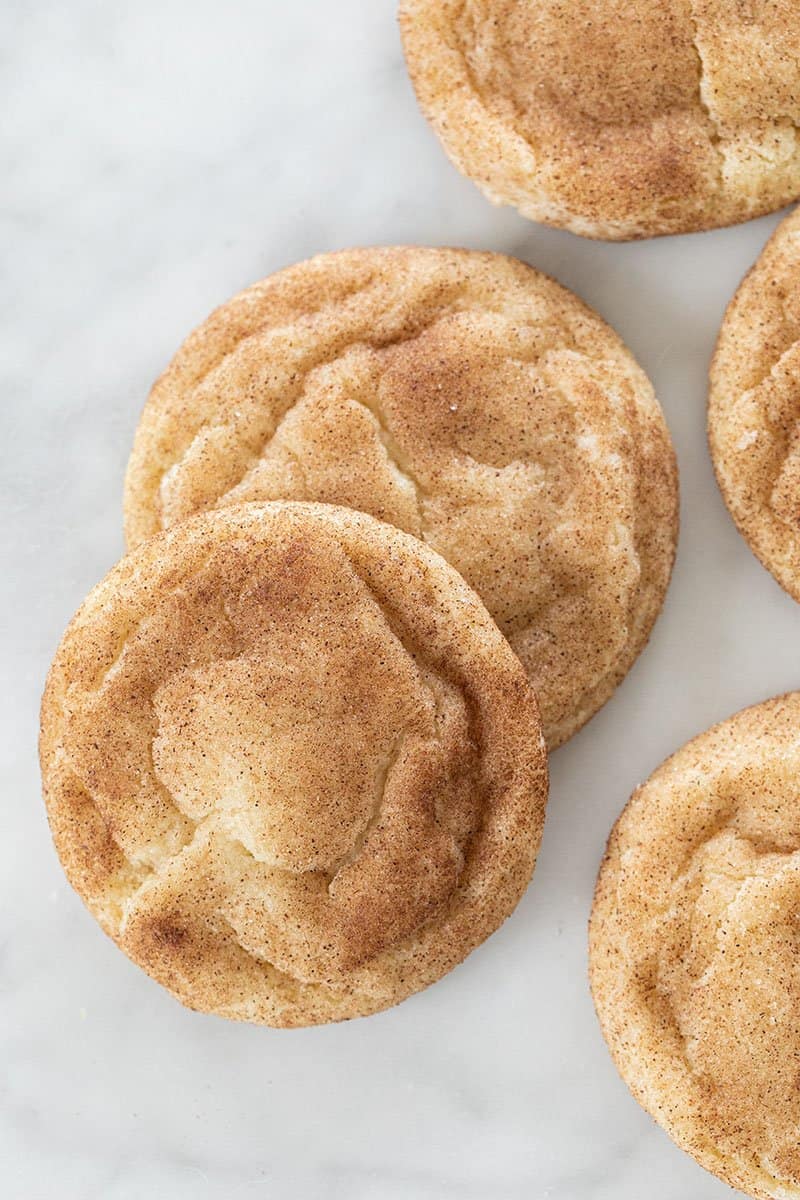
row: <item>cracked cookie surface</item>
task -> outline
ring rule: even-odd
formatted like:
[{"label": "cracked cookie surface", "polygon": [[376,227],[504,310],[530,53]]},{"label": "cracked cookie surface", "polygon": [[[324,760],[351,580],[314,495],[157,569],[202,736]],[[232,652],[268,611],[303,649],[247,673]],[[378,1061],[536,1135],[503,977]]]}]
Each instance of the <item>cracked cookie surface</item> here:
[{"label": "cracked cookie surface", "polygon": [[800,209],[781,222],[755,266],[746,276],[729,307],[722,326],[712,366],[708,421],[709,441],[718,482],[731,515],[754,553],[795,600],[800,600]]},{"label": "cracked cookie surface", "polygon": [[318,1023],[371,1013],[401,1000],[448,972],[510,914],[528,883],[538,850],[547,788],[546,760],[536,703],[521,666],[478,599],[450,566],[416,540],[362,514],[314,504],[248,504],[193,518],[128,555],[90,595],[66,632],[50,673],[42,708],[41,755],[46,802],[55,843],[68,877],[103,927],[130,957],[190,1007],[279,1026]]},{"label": "cracked cookie surface", "polygon": [[590,929],[590,977],[599,1019],[617,1068],[639,1102],[684,1150],[721,1179],[761,1200],[783,1200],[800,1195],[798,1060],[800,1056],[800,811],[796,786],[800,773],[800,694],[794,693],[747,709],[688,743],[635,792],[611,834],[598,882]]},{"label": "cracked cookie surface", "polygon": [[549,747],[565,741],[607,700],[644,646],[667,589],[677,534],[677,481],[672,444],[650,384],[613,331],[572,294],[520,262],[499,255],[421,248],[388,248],[327,254],[279,273],[236,296],[191,335],[152,391],[137,432],[126,485],[126,532],[131,545],[199,510],[250,500],[295,499],[342,504],[370,513],[419,537],[454,565],[479,594],[522,660],[538,696]]},{"label": "cracked cookie surface", "polygon": [[400,22],[409,70],[422,108],[456,166],[475,181],[492,202],[515,205],[525,216],[597,238],[624,239],[697,230],[734,223],[777,209],[800,195],[800,58],[797,35],[800,0],[639,0],[636,5],[608,0],[400,0]]}]

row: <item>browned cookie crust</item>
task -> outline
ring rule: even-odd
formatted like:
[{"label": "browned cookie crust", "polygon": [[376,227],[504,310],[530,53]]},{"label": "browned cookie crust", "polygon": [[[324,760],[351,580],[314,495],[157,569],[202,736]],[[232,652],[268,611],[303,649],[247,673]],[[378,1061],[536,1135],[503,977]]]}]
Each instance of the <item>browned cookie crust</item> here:
[{"label": "browned cookie crust", "polygon": [[800,210],[795,210],[778,228],[756,265],[745,278],[725,315],[712,367],[708,421],[710,446],[720,488],[736,524],[759,559],[794,598],[800,601]]},{"label": "browned cookie crust", "polygon": [[598,882],[590,931],[590,974],[599,1019],[616,1065],[636,1098],[681,1147],[722,1180],[760,1200],[783,1200],[800,1196],[800,1090],[797,1083],[800,1058],[800,829],[800,694],[795,693],[749,708],[693,740],[663,764],[633,796],[612,832]]},{"label": "browned cookie crust", "polygon": [[568,0],[400,0],[400,19],[408,67],[422,108],[454,163],[496,203],[515,205],[525,216],[595,238],[622,239],[692,231],[735,223],[776,209],[800,195],[800,1],[780,0]]},{"label": "browned cookie crust", "polygon": [[651,386],[615,333],[572,294],[522,263],[499,255],[435,249],[361,249],[311,259],[257,284],[225,304],[188,338],[150,394],[137,434],[126,483],[126,531],[131,545],[197,511],[249,500],[300,499],[347,505],[370,513],[422,538],[456,567],[479,594],[524,663],[539,698],[547,742],[552,749],[573,734],[610,696],[646,642],[668,585],[677,534],[677,480],[672,445]]},{"label": "browned cookie crust", "polygon": [[455,966],[511,913],[531,878],[540,839],[547,788],[546,758],[536,704],[523,669],[477,597],[450,566],[417,540],[363,514],[321,505],[254,503],[195,518],[134,551],[91,593],[65,634],[51,670],[42,707],[41,757],[46,800],[55,843],[68,877],[103,927],[132,959],[190,1007],[280,1027],[320,1023],[376,1012],[427,986]]}]

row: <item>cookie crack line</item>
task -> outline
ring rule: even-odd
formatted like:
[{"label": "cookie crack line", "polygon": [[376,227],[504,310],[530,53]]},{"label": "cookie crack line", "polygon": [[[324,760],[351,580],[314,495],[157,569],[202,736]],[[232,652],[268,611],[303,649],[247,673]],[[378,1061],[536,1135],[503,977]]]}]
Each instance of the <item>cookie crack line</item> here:
[{"label": "cookie crack line", "polygon": [[[405,637],[395,621],[391,620],[376,591],[362,573],[353,566],[354,571],[372,597],[384,620],[389,631],[416,666],[420,685],[426,689],[435,712],[439,713],[439,703],[437,697],[424,677],[418,662],[425,659],[421,649],[411,640]],[[469,725],[470,749],[480,755],[481,739],[476,727],[479,719],[476,715],[476,710],[472,697],[459,681],[449,678],[440,670],[436,673],[447,683],[456,689],[462,698],[468,715]],[[454,891],[460,886],[461,877],[466,867],[471,843],[482,831],[486,821],[486,806],[481,804],[479,825],[472,831],[465,847],[457,846],[461,857],[461,863]],[[440,806],[436,804],[436,818],[438,825],[442,824]],[[484,789],[476,779],[475,784],[481,791],[481,799],[485,798]]]},{"label": "cookie crack line", "polygon": [[[225,352],[194,379],[190,387],[193,394],[202,387],[215,372],[238,353],[243,345],[271,330],[285,328],[282,324],[271,325],[266,321],[237,339],[231,349]],[[375,282],[375,272],[370,272],[366,281],[360,282],[345,290],[333,303],[303,312],[295,320],[295,324],[316,320],[322,315],[359,295],[370,291]],[[161,479],[182,457],[205,426],[202,423],[188,431],[188,435],[179,453],[179,459],[164,470]],[[240,300],[257,292],[261,285],[255,284],[240,293],[236,298]]]},{"label": "cookie crack line", "polygon": [[[251,464],[236,482],[216,499],[213,508],[225,507],[233,495],[246,484],[251,475],[259,470],[268,449],[274,445],[305,396],[307,381],[312,374],[340,362],[348,353],[361,349],[380,351],[413,341],[423,336],[440,320],[451,312],[463,311],[456,306],[442,306],[427,322],[404,337],[369,342],[357,341],[315,362],[301,376],[294,398],[281,414],[275,427],[252,458]],[[425,517],[425,501],[431,494],[412,467],[409,457],[401,448],[387,422],[384,410],[371,393],[362,390],[358,395],[348,391],[346,398],[366,411],[376,423],[381,445],[392,468],[414,494],[417,520],[416,535],[427,541],[429,531]],[[529,357],[508,355],[508,361],[525,367],[532,367],[542,374],[548,355],[565,352],[576,355],[587,367],[598,386],[605,387],[605,382],[595,369],[589,357],[577,348],[577,343],[571,337],[546,346]],[[310,482],[302,454],[283,440],[281,448],[292,460],[301,478],[306,499],[313,500],[315,490]],[[168,475],[179,472],[192,443],[182,457],[162,472],[160,488]],[[194,440],[209,429],[230,427],[223,423],[217,426],[207,423],[198,428]],[[495,470],[492,463],[483,463],[461,449],[461,457]],[[523,466],[536,465],[527,460],[514,460]],[[163,529],[163,514],[159,518]]]},{"label": "cookie crack line", "polygon": [[370,992],[353,987],[349,984],[339,987],[321,980],[310,979],[306,980],[299,976],[294,975],[276,966],[274,962],[262,955],[249,949],[242,943],[237,929],[229,917],[219,912],[218,920],[229,932],[233,942],[244,955],[268,973],[276,976],[280,984],[288,987],[295,998],[299,998],[301,991],[331,995],[351,995],[370,1003],[374,998]]},{"label": "cookie crack line", "polygon": [[777,358],[752,385],[738,394],[735,403],[740,404],[750,398],[767,383],[775,379],[784,366],[787,359],[800,347],[800,337],[796,337],[791,342],[780,354]]},{"label": "cookie crack line", "polygon": [[[253,456],[250,466],[241,477],[214,502],[214,507],[222,506],[228,497],[242,485],[253,470],[257,469],[267,450],[273,443],[287,420],[302,401],[309,376],[315,372],[338,363],[351,351],[362,349],[378,352],[409,343],[423,336],[440,320],[452,312],[460,311],[458,305],[440,305],[422,324],[405,334],[399,333],[391,337],[366,340],[362,338],[335,348],[319,357],[313,356],[310,364],[298,374],[289,402],[282,410],[274,427]],[[195,429],[191,438],[174,461],[162,469],[153,490],[155,495],[161,495],[168,476],[178,474],[197,439],[211,429],[231,429],[231,423],[225,421],[215,422],[203,422]],[[373,408],[354,397],[348,397],[366,408],[376,420],[383,433],[392,438],[381,418]],[[265,327],[240,340],[235,348],[217,362],[216,367],[235,354],[241,345],[265,331]],[[409,477],[397,461],[392,457],[391,461],[400,474],[407,478],[416,491],[419,485]],[[157,505],[160,529],[164,530],[163,502]],[[299,457],[286,447],[295,460]],[[299,468],[306,484],[304,470]],[[196,392],[198,385],[192,389],[192,396]],[[210,368],[208,375],[215,369]]]},{"label": "cookie crack line", "polygon": [[[800,847],[793,850],[779,848],[773,843],[738,831],[734,826],[735,812],[719,822],[719,826],[690,855],[687,866],[674,880],[672,886],[673,892],[687,881],[694,862],[701,851],[717,838],[727,833],[751,847],[757,859],[780,857],[784,861],[800,857]],[[756,880],[763,877],[757,869],[731,873],[724,870],[715,869],[705,872],[706,879],[726,879],[737,885],[733,894],[722,907],[716,918],[717,938],[723,924],[747,888]],[[661,980],[662,960],[657,955],[649,964],[653,989],[669,1009],[672,1022],[686,1048],[690,1039],[683,1033],[669,990]],[[671,914],[677,901],[673,898],[670,904],[660,907],[654,915],[657,921]],[[691,985],[696,988],[704,987],[714,964],[709,963],[699,977]],[[684,1056],[687,1071],[695,1078],[699,1078],[685,1051]]]},{"label": "cookie crack line", "polygon": [[350,851],[333,864],[328,873],[327,890],[329,894],[341,871],[357,862],[371,833],[379,824],[382,818],[385,798],[392,772],[398,761],[404,746],[404,734],[399,734],[391,747],[378,779],[378,794],[370,814],[362,829],[358,834]]},{"label": "cookie crack line", "polygon": [[425,523],[423,497],[427,494],[418,477],[412,470],[407,456],[403,453],[386,422],[385,415],[375,400],[371,403],[362,396],[351,396],[350,398],[371,415],[377,426],[380,440],[389,462],[398,475],[405,480],[413,492],[417,515],[418,532],[424,539],[427,532]]},{"label": "cookie crack line", "polygon": [[[130,921],[142,897],[165,877],[174,864],[187,854],[204,831],[204,821],[196,824],[192,823],[192,832],[180,849],[170,854],[166,854],[154,865],[137,866],[109,828],[109,834],[119,849],[126,862],[127,866],[135,872],[146,872],[137,885],[128,891],[121,903],[121,914],[116,936],[123,937]],[[85,788],[86,794],[98,812],[105,825],[105,817],[97,800],[90,790]]]},{"label": "cookie crack line", "polygon": [[[489,101],[469,60],[469,50],[477,43],[474,20],[470,30],[472,37],[467,36],[467,0],[463,0],[453,18],[456,41],[455,46],[470,90],[490,119],[497,121],[525,147],[532,157],[535,171],[539,169],[541,155],[529,132],[522,132],[524,116],[515,97],[506,96],[511,111],[500,115]],[[697,58],[698,70],[698,102],[709,123],[709,136],[718,161],[718,186],[722,190],[724,157],[720,147],[724,139],[718,120],[704,93],[707,77],[705,58],[699,44],[699,23],[693,2],[688,0],[688,13],[692,28],[691,43]],[[607,125],[629,125],[631,120],[622,117],[617,121],[604,122]],[[507,48],[500,40],[500,51],[505,57]],[[786,122],[796,129],[800,127],[788,117]],[[640,123],[645,126],[651,122],[644,120]],[[501,29],[495,31],[501,39]]]},{"label": "cookie crack line", "polygon": [[[194,825],[191,835],[177,852],[164,856],[156,866],[135,863],[122,846],[114,832],[108,826],[95,796],[71,767],[71,772],[81,791],[100,815],[111,839],[124,859],[125,868],[139,879],[136,885],[126,888],[118,884],[115,889],[114,902],[120,911],[114,935],[116,939],[124,939],[128,927],[142,898],[165,877],[169,870],[201,840],[217,814],[213,814]],[[218,923],[228,929],[235,944],[242,953],[274,976],[282,984],[297,993],[299,989],[337,993],[345,991],[316,980],[305,980],[282,969],[269,959],[246,948],[241,942],[237,929],[223,911],[216,909],[210,924]],[[214,832],[252,857],[247,849],[239,840],[232,837],[223,829],[217,827]],[[347,987],[347,992],[369,1001],[372,996],[367,992]]]},{"label": "cookie crack line", "polygon": [[231,919],[221,912],[216,912],[215,917],[216,921],[227,930],[233,943],[242,954],[262,968],[267,974],[274,975],[281,985],[288,986],[296,994],[299,989],[306,988],[314,985],[308,983],[276,966],[274,962],[266,957],[255,953],[243,945],[238,932]]},{"label": "cookie crack line", "polygon": [[[800,845],[795,850],[782,848],[766,839],[744,833],[736,828],[735,823],[738,806],[734,803],[725,809],[713,823],[710,832],[694,847],[685,856],[681,861],[677,872],[670,885],[671,892],[681,887],[687,882],[697,857],[715,839],[730,832],[738,840],[750,846],[757,859],[778,856],[788,860],[800,852]],[[742,878],[744,883],[756,877],[757,872],[753,871],[746,872],[744,876],[737,874],[730,874],[723,871],[708,872],[711,877],[737,879]],[[652,909],[655,918],[659,919],[670,913],[674,907],[676,900],[672,899]],[[623,881],[621,872],[617,881],[618,904],[622,904],[619,894]]]},{"label": "cookie crack line", "polygon": [[[312,373],[338,363],[351,351],[360,349],[381,352],[415,341],[429,332],[431,328],[444,318],[473,310],[501,316],[507,312],[503,304],[480,303],[455,294],[450,300],[430,307],[423,319],[406,330],[401,329],[382,337],[357,336],[351,341],[338,344],[322,355],[310,354],[308,363],[299,369],[291,387],[289,400],[281,407],[275,426],[253,453],[250,468],[213,503],[212,507],[218,506],[241,485],[249,473],[258,465],[286,419],[303,399],[308,378]],[[215,429],[233,431],[231,421],[212,421],[202,421],[192,429],[190,437],[183,441],[175,457],[161,468],[150,492],[156,498],[161,495],[168,476],[179,474],[192,447],[203,434]],[[221,356],[199,381],[192,385],[185,401],[189,407],[197,391],[209,377],[227,361],[235,356],[242,346],[271,330],[285,327],[264,325],[241,337],[233,348]],[[562,349],[575,349],[572,338],[566,347],[559,341],[538,353],[537,358]],[[401,453],[399,461],[392,459],[393,464],[407,479],[409,474],[405,457]],[[163,503],[156,503],[158,523],[162,531],[166,528],[163,512]],[[385,421],[371,404],[362,405],[370,409],[386,433]],[[420,491],[424,490],[419,480],[408,479]]]},{"label": "cookie crack line", "polygon": [[[394,436],[386,423],[382,410],[377,403],[371,403],[362,396],[348,394],[347,399],[358,405],[367,412],[376,424],[381,445],[392,468],[408,485],[414,494],[419,532],[423,537],[426,533],[422,500],[425,490],[418,478],[412,472],[407,456],[403,454]],[[220,496],[213,507],[225,507],[227,502],[238,489],[247,484],[247,480],[260,466],[267,450],[276,443],[290,419],[302,401],[302,392],[282,415],[273,432],[240,480]],[[314,488],[309,479],[303,455],[283,440],[281,448],[291,459],[297,469],[302,481],[305,499],[313,500]],[[340,356],[318,366],[330,365],[340,360]]]},{"label": "cookie crack line", "polygon": [[705,94],[705,90],[707,82],[707,70],[705,58],[700,46],[700,35],[699,18],[695,9],[694,0],[688,0],[687,7],[688,14],[692,29],[691,42],[697,58],[698,72],[698,102],[710,125],[709,137],[717,159],[718,185],[720,192],[723,188],[724,182],[723,172],[724,162],[724,156],[721,146],[724,139],[716,116]]},{"label": "cookie crack line", "polygon": [[[85,690],[89,694],[96,694],[102,691],[111,678],[120,668],[125,652],[141,630],[152,618],[152,613],[146,613],[124,622],[124,631],[117,643],[111,660],[101,665],[94,676],[93,685]],[[165,602],[171,600],[185,591],[186,587],[206,569],[215,556],[216,551],[212,550],[205,553],[191,571],[162,597]],[[223,613],[232,631],[233,626],[223,605]]]},{"label": "cookie crack line", "polygon": [[[223,812],[215,810],[198,821],[192,819],[180,808],[171,792],[158,778],[151,747],[150,756],[150,773],[161,794],[169,800],[174,811],[191,826],[191,831],[178,850],[163,855],[154,863],[138,863],[120,843],[108,823],[98,799],[70,765],[72,772],[86,797],[94,807],[124,860],[125,868],[137,878],[134,887],[117,887],[120,915],[116,936],[123,937],[130,920],[134,917],[140,900],[210,831],[257,862],[263,862],[237,837],[226,828]],[[403,750],[405,735],[400,733],[390,751],[380,777],[378,799],[364,827],[357,836],[353,848],[334,865],[328,879],[328,892],[342,869],[358,861],[370,833],[380,821],[386,790],[391,773]],[[295,878],[305,873],[291,871],[266,863],[272,869]],[[251,955],[289,979],[293,978],[262,957]],[[417,661],[386,620],[387,626],[409,656]],[[420,673],[420,684],[426,688],[435,706],[435,697]],[[69,763],[69,756],[62,750],[65,760]]]},{"label": "cookie crack line", "polygon": [[[293,325],[317,320],[324,314],[373,289],[376,277],[375,271],[370,271],[367,279],[344,289],[334,302],[302,312],[295,318]],[[219,367],[239,352],[243,344],[269,331],[288,327],[281,323],[272,325],[267,321],[237,339],[233,347],[207,368],[192,385],[193,392],[201,387]],[[239,294],[239,299],[259,290],[261,285],[257,283]],[[275,277],[269,276],[268,280]],[[192,437],[196,436],[196,430]]]},{"label": "cookie crack line", "polygon": [[[485,93],[469,60],[470,41],[465,35],[464,27],[467,23],[467,0],[462,0],[458,12],[454,16],[454,31],[457,43],[456,48],[467,82],[475,97],[489,117],[503,125],[532,155],[536,170],[540,165],[539,148],[535,145],[528,133],[522,131],[523,114],[520,110],[518,102],[512,97],[507,97],[513,113],[513,118],[506,113],[502,117],[496,114]],[[473,42],[477,42],[474,20],[471,25]],[[502,53],[506,55],[506,47],[502,46]],[[500,34],[499,27],[496,32]]]},{"label": "cookie crack line", "polygon": [[[415,666],[420,687],[426,691],[431,701],[434,710],[438,712],[439,706],[436,695],[424,677],[419,664],[426,661],[426,657],[418,643],[401,630],[397,621],[391,618],[378,593],[365,574],[351,562],[351,568],[355,576],[359,579],[380,613],[388,631]],[[466,701],[466,693],[459,683],[447,677],[441,670],[435,672],[446,682],[455,687]]]}]

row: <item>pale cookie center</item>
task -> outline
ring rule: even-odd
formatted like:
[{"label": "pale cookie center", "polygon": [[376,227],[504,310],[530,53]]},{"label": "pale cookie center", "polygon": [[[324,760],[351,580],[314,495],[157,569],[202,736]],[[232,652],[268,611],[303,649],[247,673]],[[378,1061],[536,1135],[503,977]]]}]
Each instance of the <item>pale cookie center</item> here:
[{"label": "pale cookie center", "polygon": [[[252,659],[235,659],[181,672],[162,687],[154,698],[159,730],[152,749],[156,774],[184,815],[197,823],[216,814],[219,826],[261,862],[293,872],[326,870],[349,853],[380,799],[385,764],[400,731],[389,720],[376,727],[364,712],[349,712],[325,700],[301,666],[289,667]],[[340,754],[325,752],[338,743]]]}]

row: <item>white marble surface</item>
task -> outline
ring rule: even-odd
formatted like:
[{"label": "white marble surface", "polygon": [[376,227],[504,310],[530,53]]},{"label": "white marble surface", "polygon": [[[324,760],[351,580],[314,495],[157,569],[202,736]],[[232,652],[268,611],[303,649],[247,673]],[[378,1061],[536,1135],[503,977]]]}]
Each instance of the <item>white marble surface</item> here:
[{"label": "white marble surface", "polygon": [[[686,738],[744,705],[798,684],[800,612],[751,556],[727,517],[713,480],[704,437],[705,374],[719,319],[736,284],[776,222],[770,218],[737,230],[631,246],[595,245],[493,209],[450,167],[417,111],[400,54],[392,0],[231,0],[145,0],[123,5],[101,0],[10,0],[4,7],[2,86],[2,470],[3,614],[2,757],[5,831],[0,843],[0,1058],[3,1062],[0,1193],[11,1200],[235,1200],[247,1197],[358,1200],[717,1200],[731,1193],[681,1154],[635,1105],[613,1070],[593,1015],[586,983],[585,929],[594,876],[609,827],[633,787]],[[674,583],[650,647],[608,707],[553,760],[552,796],[540,865],[528,895],[505,928],[445,981],[388,1013],[344,1026],[282,1034],[186,1013],[105,939],[62,878],[44,820],[35,754],[38,697],[49,658],[73,608],[121,552],[120,487],[131,435],[148,386],[183,336],[211,307],[248,282],[314,252],[357,244],[406,241],[458,244],[513,252],[577,290],[616,326],[654,379],[676,441],[683,484],[683,531]]]}]

